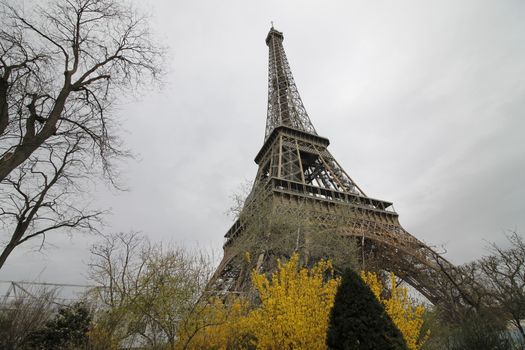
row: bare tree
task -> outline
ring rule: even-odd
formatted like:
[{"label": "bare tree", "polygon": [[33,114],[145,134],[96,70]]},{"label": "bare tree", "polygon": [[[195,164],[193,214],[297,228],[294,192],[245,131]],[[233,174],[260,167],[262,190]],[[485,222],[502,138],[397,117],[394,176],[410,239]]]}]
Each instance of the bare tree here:
[{"label": "bare tree", "polygon": [[453,266],[439,259],[439,254],[434,257],[441,274],[436,283],[444,297],[439,306],[442,310],[444,318],[457,324],[468,323],[471,317],[485,317],[479,315],[490,314],[497,321],[511,322],[521,336],[521,341],[525,341],[525,331],[520,321],[525,318],[525,241],[518,233],[514,232],[507,236],[509,247],[503,248],[493,243],[488,247],[489,254],[475,261],[459,266]]},{"label": "bare tree", "polygon": [[500,310],[512,323],[520,333],[524,341],[525,339],[525,332],[520,321],[525,318],[525,242],[522,237],[515,232],[513,232],[507,237],[510,244],[510,248],[504,249],[492,243],[489,249],[492,254],[479,260],[479,266],[484,276],[483,282],[486,287],[493,302]]},{"label": "bare tree", "polygon": [[[317,211],[307,202],[298,202],[294,206],[286,205],[264,198],[267,193],[249,193],[249,185],[243,185],[240,191],[232,196],[233,202],[232,206],[229,210],[229,214],[239,221],[243,228],[242,233],[232,240],[232,249],[236,255],[242,256],[247,253],[252,257],[256,257],[263,253],[268,257],[272,256],[284,258],[289,258],[294,253],[300,253],[303,264],[312,265],[321,259],[331,259],[337,272],[341,272],[347,267],[356,268],[358,264],[357,241],[346,233],[344,229],[353,222],[355,215],[349,208],[341,208],[337,211],[329,214]],[[246,201],[245,198],[255,197],[262,196],[255,199]],[[251,268],[245,271],[251,274]]]},{"label": "bare tree", "polygon": [[489,303],[487,291],[481,280],[482,276],[478,263],[476,261],[457,266],[452,265],[442,258],[440,254],[435,253],[434,257],[438,273],[435,277],[435,284],[442,296],[439,306],[446,311],[446,318],[452,321],[459,322],[463,320],[466,315],[471,312],[476,312],[486,307]]},{"label": "bare tree", "polygon": [[52,0],[41,5],[25,3],[32,9],[25,11],[5,0],[0,3],[0,159],[0,199],[2,206],[0,217],[3,231],[9,238],[0,259],[0,268],[15,247],[35,237],[44,237],[45,233],[64,227],[92,230],[100,220],[102,212],[89,210],[85,205],[78,205],[86,201],[83,197],[85,180],[99,174],[114,185],[115,177],[114,159],[128,155],[115,132],[116,121],[110,109],[118,98],[157,80],[161,72],[163,51],[153,41],[149,31],[147,18],[139,14],[121,0]]},{"label": "bare tree", "polygon": [[228,237],[227,248],[224,253],[230,260],[227,265],[236,267],[236,285],[232,286],[233,279],[220,277],[220,274],[215,274],[210,282],[210,289],[225,291],[233,289],[245,293],[250,298],[257,298],[251,282],[251,275],[253,271],[272,271],[277,268],[279,259],[287,260],[295,253],[300,253],[300,265],[311,267],[322,259],[331,259],[336,272],[340,273],[346,268],[358,268],[358,241],[345,230],[352,224],[355,216],[350,208],[340,208],[329,213],[318,210],[306,201],[299,201],[292,206],[283,204],[277,200],[269,198],[270,194],[262,191],[258,193],[254,192],[249,195],[245,206],[242,196],[234,196],[234,205],[229,211],[238,218],[236,225],[241,228],[232,236]]},{"label": "bare tree", "polygon": [[81,135],[75,140],[67,140],[67,144],[60,147],[42,147],[24,163],[12,172],[1,184],[4,191],[0,197],[0,221],[3,225],[4,230],[11,233],[11,237],[0,255],[0,267],[4,264],[10,253],[18,246],[35,237],[42,237],[41,248],[44,243],[46,234],[56,230],[97,231],[103,211],[90,209],[80,202],[83,198],[82,181],[93,173],[84,160],[88,156],[81,148]]}]

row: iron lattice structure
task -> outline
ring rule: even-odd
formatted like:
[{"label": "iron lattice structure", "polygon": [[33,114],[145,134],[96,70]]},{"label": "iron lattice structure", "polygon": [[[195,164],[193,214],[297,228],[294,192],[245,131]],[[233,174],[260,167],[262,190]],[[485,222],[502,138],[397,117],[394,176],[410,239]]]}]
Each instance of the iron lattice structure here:
[{"label": "iron lattice structure", "polygon": [[274,129],[279,126],[283,125],[312,134],[317,135],[303,104],[294,81],[282,43],[283,37],[282,33],[272,29],[267,37],[266,42],[269,48],[268,100],[268,104],[267,119],[265,135],[265,141],[269,137]]},{"label": "iron lattice structure", "polygon": [[[272,27],[266,39],[269,50],[268,109],[264,144],[254,159],[259,168],[251,192],[245,202],[243,212],[264,202],[282,208],[297,207],[300,203],[308,208],[310,218],[314,220],[329,220],[340,211],[352,212],[351,219],[343,223],[339,231],[350,237],[355,237],[362,250],[379,258],[380,267],[385,270],[392,271],[415,288],[432,302],[437,303],[444,299],[454,298],[453,291],[442,272],[444,267],[453,266],[433,250],[410,234],[400,225],[397,214],[392,207],[392,203],[367,196],[345,171],[328,150],[329,140],[318,135],[304,107],[293,78],[283,46],[283,34]],[[233,249],[234,242],[242,237],[245,224],[241,216],[225,235],[224,256],[211,281],[214,288],[224,291],[235,292],[244,292],[249,284],[249,276],[241,262],[240,251]],[[275,268],[275,257],[271,257],[271,252],[267,252],[258,257],[257,268],[263,271]]]}]

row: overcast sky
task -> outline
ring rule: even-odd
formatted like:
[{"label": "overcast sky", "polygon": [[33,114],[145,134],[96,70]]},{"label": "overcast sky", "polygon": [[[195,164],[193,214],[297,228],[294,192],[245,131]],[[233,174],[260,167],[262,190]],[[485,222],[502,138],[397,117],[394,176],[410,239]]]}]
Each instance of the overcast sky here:
[{"label": "overcast sky", "polygon": [[[101,208],[113,208],[107,232],[138,230],[155,240],[220,249],[224,234],[234,220],[225,214],[232,203],[231,195],[254,177],[257,169],[253,159],[263,142],[266,113],[268,52],[264,40],[273,20],[276,29],[284,32],[284,45],[302,100],[319,135],[330,138],[330,151],[361,188],[371,197],[392,201],[404,228],[416,237],[432,246],[446,245],[446,257],[455,263],[463,263],[481,256],[488,241],[503,242],[505,230],[525,231],[525,1],[499,1],[424,1],[179,1],[157,0],[138,4],[152,13],[157,39],[169,47],[164,89],[145,92],[140,100],[126,99],[115,113],[123,120],[121,131],[127,146],[139,156],[122,165],[123,181],[131,190],[120,194],[101,186],[94,199]],[[35,280],[65,283],[84,283],[91,237],[56,235],[47,239],[50,244],[44,252],[34,252],[39,242],[16,250],[0,273],[0,280]]]}]

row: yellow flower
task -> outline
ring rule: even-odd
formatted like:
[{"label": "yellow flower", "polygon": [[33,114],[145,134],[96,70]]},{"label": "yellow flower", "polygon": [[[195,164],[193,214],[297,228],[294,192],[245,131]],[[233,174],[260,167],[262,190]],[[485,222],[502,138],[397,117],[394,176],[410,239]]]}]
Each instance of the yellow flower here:
[{"label": "yellow flower", "polygon": [[360,276],[372,291],[376,297],[384,306],[387,313],[397,327],[401,332],[410,350],[420,350],[425,342],[427,341],[430,334],[428,330],[423,334],[421,333],[423,324],[423,316],[426,308],[422,305],[417,305],[408,297],[408,288],[397,286],[395,274],[391,273],[389,277],[390,281],[390,298],[384,298],[381,293],[385,288],[375,273],[362,271]]}]

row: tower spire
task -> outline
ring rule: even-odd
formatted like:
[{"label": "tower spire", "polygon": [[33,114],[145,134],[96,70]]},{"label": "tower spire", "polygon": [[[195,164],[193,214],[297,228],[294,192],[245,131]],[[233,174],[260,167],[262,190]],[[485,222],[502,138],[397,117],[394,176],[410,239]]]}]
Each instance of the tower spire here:
[{"label": "tower spire", "polygon": [[302,101],[294,81],[290,67],[282,44],[284,37],[282,32],[275,30],[272,22],[272,26],[266,38],[266,43],[269,48],[268,98],[267,123],[266,121],[265,141],[277,126],[286,126],[298,130],[312,134],[317,135],[316,131],[310,120]]}]

